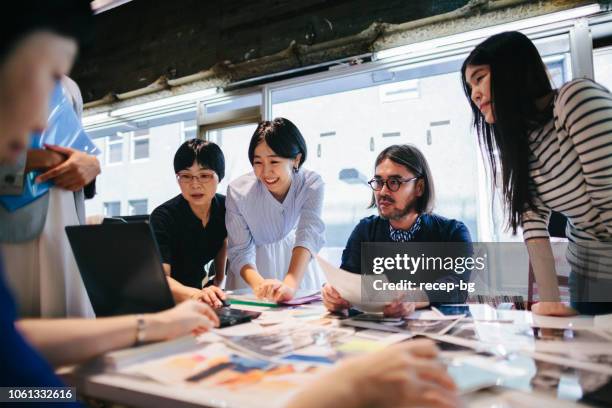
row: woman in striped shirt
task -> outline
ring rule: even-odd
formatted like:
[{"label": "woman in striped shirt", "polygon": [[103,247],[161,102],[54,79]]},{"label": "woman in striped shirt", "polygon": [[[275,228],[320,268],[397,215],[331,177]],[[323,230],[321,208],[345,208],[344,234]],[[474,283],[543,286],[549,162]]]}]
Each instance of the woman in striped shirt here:
[{"label": "woman in striped shirt", "polygon": [[[506,32],[492,36],[477,46],[464,62],[462,69],[463,85],[474,115],[474,123],[481,145],[486,153],[496,182],[501,178],[502,194],[509,214],[508,221],[514,233],[521,226],[538,286],[541,302],[532,308],[536,313],[552,315],[568,315],[577,312],[592,314],[612,312],[612,132],[612,96],[607,89],[590,80],[580,79],[567,83],[557,90],[553,89],[544,64],[535,46],[526,36],[518,32]],[[567,258],[572,268],[570,279],[571,308],[560,302],[559,290],[547,226],[551,211],[562,213],[568,220],[566,232],[569,243]],[[501,177],[497,173],[498,167],[501,171]]]}]

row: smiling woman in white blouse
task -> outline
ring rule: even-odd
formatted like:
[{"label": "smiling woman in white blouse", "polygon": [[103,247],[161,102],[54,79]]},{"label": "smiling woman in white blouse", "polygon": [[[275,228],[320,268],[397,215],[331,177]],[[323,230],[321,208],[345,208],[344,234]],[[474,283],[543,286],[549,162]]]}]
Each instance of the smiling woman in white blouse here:
[{"label": "smiling woman in white blouse", "polygon": [[228,233],[228,249],[229,271],[226,285],[227,289],[251,288],[257,297],[279,301],[292,299],[298,290],[307,291],[318,291],[322,284],[321,274],[315,256],[324,244],[325,227],[321,218],[324,190],[324,183],[317,173],[301,168],[307,157],[306,142],[298,129],[289,119],[277,118],[272,121],[264,121],[259,124],[250,142],[248,156],[254,171],[233,181],[228,187],[226,202],[226,225]]}]

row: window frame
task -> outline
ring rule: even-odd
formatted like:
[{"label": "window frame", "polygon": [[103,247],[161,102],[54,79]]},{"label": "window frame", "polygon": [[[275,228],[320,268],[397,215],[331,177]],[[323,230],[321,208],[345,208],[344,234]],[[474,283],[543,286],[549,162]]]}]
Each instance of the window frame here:
[{"label": "window frame", "polygon": [[[121,209],[122,205],[121,200],[115,200],[111,201],[105,201],[101,204],[103,204],[103,213],[104,217],[113,217],[120,216],[121,214]],[[113,204],[118,204],[118,213],[117,215],[107,214],[107,205],[115,205]]]},{"label": "window frame", "polygon": [[[145,215],[149,213],[149,199],[148,197],[146,198],[130,199],[127,201],[128,205],[128,216],[139,215]],[[146,211],[142,214],[136,214],[132,213],[132,208],[134,205],[133,203],[137,202],[141,202],[144,201],[146,205]]]},{"label": "window frame", "polygon": [[[151,156],[151,136],[150,129],[146,129],[148,133],[141,135],[136,135],[137,130],[130,132],[130,163],[140,163],[149,161]],[[136,141],[147,140],[148,145],[147,148],[147,153],[148,153],[147,157],[139,158],[135,158],[136,148]]]},{"label": "window frame", "polygon": [[[115,132],[115,136],[121,137],[121,140],[117,140],[111,141],[111,136],[107,136],[105,142],[105,166],[116,166],[124,164],[125,160],[124,154],[125,152],[125,145],[126,133],[119,131]],[[111,146],[115,145],[121,145],[121,160],[112,162],[110,160],[111,156],[110,152],[111,150]]]},{"label": "window frame", "polygon": [[[610,24],[612,20],[612,13],[607,12],[588,16],[570,17],[553,22],[535,23],[538,17],[534,17],[458,34],[434,39],[396,48],[404,50],[398,54],[388,53],[389,49],[372,53],[372,61],[361,64],[345,64],[331,65],[329,70],[316,73],[298,76],[257,86],[249,86],[250,80],[230,85],[233,90],[209,92],[205,89],[194,93],[192,99],[164,105],[163,108],[145,108],[146,103],[142,104],[142,111],[127,112],[111,111],[109,113],[92,115],[91,119],[84,118],[86,123],[85,130],[90,130],[101,136],[111,128],[124,130],[129,123],[152,118],[172,111],[195,112],[197,136],[207,139],[207,130],[220,129],[237,125],[272,119],[272,101],[274,91],[317,82],[350,77],[357,74],[397,67],[409,68],[450,61],[468,53],[476,45],[489,36],[496,33],[512,29],[521,31],[534,40],[561,35],[569,35],[569,54],[571,62],[571,74],[574,78],[579,74],[583,76],[593,65],[593,52],[587,53],[578,51],[585,48],[592,50],[592,43],[589,31],[596,24]],[[257,93],[261,94],[261,105],[210,115],[204,114],[202,107],[208,104],[231,100],[246,95]],[[492,195],[489,187],[490,183],[480,152],[478,152],[478,182],[482,205],[478,207],[479,213],[487,214],[490,221],[492,212]],[[495,240],[494,236],[489,230],[493,228],[492,221],[487,227],[479,221],[478,236]],[[109,137],[106,137],[106,166],[114,166],[125,163],[124,149],[122,151],[122,161],[109,163]],[[185,120],[181,120],[181,144],[185,141]],[[125,139],[110,144],[125,143]],[[381,54],[385,52],[390,56],[383,58]],[[100,121],[94,120],[94,116],[100,116]],[[131,151],[129,158],[134,157]],[[186,127],[188,131],[194,128]],[[125,137],[125,130],[121,136]]]},{"label": "window frame", "polygon": [[181,121],[180,123],[181,139],[180,144],[182,144],[188,140],[191,140],[187,138],[186,137],[186,133],[190,131],[195,130],[195,138],[199,138],[198,131],[198,127],[197,118],[193,121],[195,122],[193,126],[186,126],[185,123],[189,121]]}]

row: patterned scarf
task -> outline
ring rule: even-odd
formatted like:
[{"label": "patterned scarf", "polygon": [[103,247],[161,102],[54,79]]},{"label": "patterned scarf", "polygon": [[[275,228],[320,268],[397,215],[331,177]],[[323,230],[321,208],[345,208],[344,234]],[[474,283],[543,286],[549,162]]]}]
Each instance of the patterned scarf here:
[{"label": "patterned scarf", "polygon": [[390,224],[390,238],[395,242],[408,242],[414,240],[414,236],[421,228],[421,215],[419,215],[414,223],[409,230],[395,229]]}]

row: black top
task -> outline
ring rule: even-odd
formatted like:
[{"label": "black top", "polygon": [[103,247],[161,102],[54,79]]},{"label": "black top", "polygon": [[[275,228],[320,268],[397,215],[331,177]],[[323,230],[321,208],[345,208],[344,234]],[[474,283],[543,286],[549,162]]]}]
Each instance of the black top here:
[{"label": "black top", "polygon": [[151,214],[150,222],[155,234],[160,250],[163,263],[171,264],[171,276],[182,284],[192,287],[201,288],[203,279],[207,275],[203,267],[214,258],[222,247],[227,235],[225,224],[225,196],[217,193],[212,201],[209,220],[206,226],[202,226],[202,221],[194,214],[186,200],[180,194],[156,208]]}]

